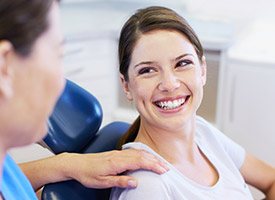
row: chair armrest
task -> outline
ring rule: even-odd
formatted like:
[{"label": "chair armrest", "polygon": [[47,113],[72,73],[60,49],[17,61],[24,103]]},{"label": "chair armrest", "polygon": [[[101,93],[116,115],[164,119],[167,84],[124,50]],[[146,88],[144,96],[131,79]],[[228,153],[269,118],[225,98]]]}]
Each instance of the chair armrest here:
[{"label": "chair armrest", "polygon": [[42,200],[109,200],[110,193],[111,189],[95,189],[87,188],[79,183],[79,182],[71,180],[72,181],[67,181],[56,183],[46,185],[43,189],[42,194]]},{"label": "chair armrest", "polygon": [[101,129],[100,129],[96,135],[90,143],[84,150],[83,153],[96,153],[100,152],[109,151],[117,149],[117,144],[119,140],[122,136],[129,128],[130,125],[125,122],[118,121],[110,123]]}]

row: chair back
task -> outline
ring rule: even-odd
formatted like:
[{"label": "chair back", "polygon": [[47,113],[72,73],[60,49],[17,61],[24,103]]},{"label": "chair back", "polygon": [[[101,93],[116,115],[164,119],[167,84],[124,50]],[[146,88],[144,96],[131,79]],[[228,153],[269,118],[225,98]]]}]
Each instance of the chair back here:
[{"label": "chair back", "polygon": [[[47,135],[43,140],[50,149],[56,154],[63,152],[88,153],[95,153],[112,150],[116,149],[116,145],[119,139],[126,131],[129,127],[129,124],[122,122],[114,122],[106,126],[99,130],[102,120],[102,110],[99,102],[93,95],[71,81],[67,80],[65,88],[53,111],[48,122],[49,129]],[[85,187],[75,180],[71,180],[69,181],[59,182],[45,185],[42,192],[42,200],[105,200],[109,199],[110,189],[93,189]]]},{"label": "chair back", "polygon": [[98,130],[101,125],[102,119],[102,109],[97,99],[91,94],[76,84],[71,81],[66,80],[66,85],[64,90],[55,107],[53,112],[48,121],[48,133],[43,140],[50,149],[56,154],[63,152],[81,152],[86,147],[96,134]]}]

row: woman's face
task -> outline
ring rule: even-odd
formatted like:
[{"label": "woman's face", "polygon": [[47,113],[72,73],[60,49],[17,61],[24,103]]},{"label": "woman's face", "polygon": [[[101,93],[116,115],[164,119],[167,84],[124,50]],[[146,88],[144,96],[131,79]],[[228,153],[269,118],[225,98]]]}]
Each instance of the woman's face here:
[{"label": "woman's face", "polygon": [[13,93],[11,111],[14,116],[11,120],[14,125],[12,131],[14,132],[13,136],[17,139],[12,143],[18,142],[14,146],[22,145],[39,140],[44,136],[47,131],[47,120],[51,113],[59,96],[63,89],[65,81],[63,77],[62,55],[63,53],[62,46],[63,38],[60,30],[58,4],[54,1],[48,17],[49,23],[48,29],[39,37],[32,48],[32,53],[26,57],[22,57],[15,53],[11,55],[10,63],[13,75]]},{"label": "woman's face", "polygon": [[193,46],[185,36],[175,31],[157,30],[142,35],[135,46],[132,53],[132,58],[128,69],[129,80],[126,82],[122,76],[124,90],[128,99],[133,100],[140,114],[142,122],[169,130],[174,130],[178,128],[182,128],[187,121],[194,118],[196,112],[201,102],[203,94],[203,86],[206,80],[206,65],[204,59],[200,62]]}]

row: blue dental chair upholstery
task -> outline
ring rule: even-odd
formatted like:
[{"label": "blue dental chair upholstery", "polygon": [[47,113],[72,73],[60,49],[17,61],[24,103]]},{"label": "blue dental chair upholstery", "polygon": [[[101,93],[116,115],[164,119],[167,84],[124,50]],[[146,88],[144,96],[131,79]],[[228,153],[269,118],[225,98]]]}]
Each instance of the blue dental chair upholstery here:
[{"label": "blue dental chair upholstery", "polygon": [[102,109],[97,99],[79,86],[72,82],[67,79],[65,88],[54,109],[54,111],[50,118],[48,122],[48,132],[47,136],[43,139],[47,146],[56,154],[63,152],[81,152],[84,148],[96,134],[101,124],[102,120]]},{"label": "blue dental chair upholstery", "polygon": [[[129,128],[129,124],[122,122],[114,122],[105,126],[99,130],[102,120],[102,110],[100,104],[95,97],[85,90],[71,81],[67,80],[65,89],[57,103],[48,123],[49,129],[47,136],[43,140],[50,149],[56,154],[64,152],[87,153],[94,153],[112,150],[116,149],[116,145],[119,139],[122,135]],[[110,189],[93,189],[85,187],[75,180],[70,180],[56,183],[48,184],[43,188],[42,195],[42,200],[105,200],[109,199]]]}]

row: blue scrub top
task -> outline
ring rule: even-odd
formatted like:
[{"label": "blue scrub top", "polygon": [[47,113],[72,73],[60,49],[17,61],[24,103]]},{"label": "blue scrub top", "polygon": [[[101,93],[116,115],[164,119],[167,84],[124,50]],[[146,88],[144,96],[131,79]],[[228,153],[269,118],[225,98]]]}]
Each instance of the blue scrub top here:
[{"label": "blue scrub top", "polygon": [[5,200],[19,200],[17,199],[24,200],[37,200],[37,198],[33,189],[30,183],[26,177],[18,166],[12,159],[8,154],[4,159],[3,174],[0,189],[2,193]]}]

